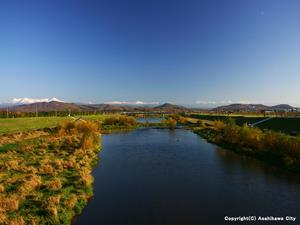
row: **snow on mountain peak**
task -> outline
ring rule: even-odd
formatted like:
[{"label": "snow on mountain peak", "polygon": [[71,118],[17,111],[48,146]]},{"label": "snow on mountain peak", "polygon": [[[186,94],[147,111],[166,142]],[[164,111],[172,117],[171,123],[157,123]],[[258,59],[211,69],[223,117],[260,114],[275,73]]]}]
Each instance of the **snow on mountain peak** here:
[{"label": "snow on mountain peak", "polygon": [[33,99],[35,98],[30,98],[24,97],[26,98],[13,98],[11,101],[12,104],[29,104],[43,102],[52,102],[50,101],[64,102],[60,100],[59,99],[54,97],[52,98],[41,98]]}]

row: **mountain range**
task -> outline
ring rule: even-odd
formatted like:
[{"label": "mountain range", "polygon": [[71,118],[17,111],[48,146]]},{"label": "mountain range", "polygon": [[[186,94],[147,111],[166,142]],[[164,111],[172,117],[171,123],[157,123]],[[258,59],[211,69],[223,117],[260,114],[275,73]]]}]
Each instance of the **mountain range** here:
[{"label": "mountain range", "polygon": [[90,104],[72,103],[68,103],[60,101],[51,101],[49,102],[37,102],[29,104],[21,104],[0,106],[0,111],[2,107],[2,111],[8,109],[13,112],[21,112],[30,113],[38,111],[39,112],[45,112],[66,111],[70,111],[75,112],[86,111],[109,112],[180,112],[189,111],[189,109],[182,106],[175,105],[168,103],[156,106],[130,105],[101,104]]},{"label": "mountain range", "polygon": [[138,105],[104,104],[92,104],[70,103],[65,102],[55,99],[48,100],[46,101],[39,101],[32,103],[27,104],[21,102],[27,102],[23,100],[18,101],[18,103],[6,105],[0,105],[0,111],[3,111],[8,109],[13,112],[21,112],[30,113],[38,111],[39,112],[46,112],[65,111],[80,112],[84,111],[95,112],[159,112],[175,113],[192,111],[199,112],[203,111],[220,112],[251,112],[274,111],[293,111],[291,110],[299,111],[299,109],[291,106],[287,104],[282,104],[273,106],[269,106],[261,104],[233,104],[222,106],[217,107],[210,110],[204,110],[186,107],[173,104],[167,103],[160,105],[152,106],[154,105]]},{"label": "mountain range", "polygon": [[272,106],[268,106],[261,104],[229,104],[231,105],[220,106],[212,109],[211,111],[220,112],[252,112],[271,111],[285,111],[300,110],[287,104],[281,104]]}]

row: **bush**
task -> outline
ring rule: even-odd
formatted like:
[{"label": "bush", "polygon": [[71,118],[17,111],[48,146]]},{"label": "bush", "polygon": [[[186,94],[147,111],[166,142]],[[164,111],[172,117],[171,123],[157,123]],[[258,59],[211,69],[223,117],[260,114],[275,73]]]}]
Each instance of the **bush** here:
[{"label": "bush", "polygon": [[70,135],[74,135],[93,134],[98,134],[99,130],[99,129],[98,125],[94,122],[88,121],[67,121],[69,122],[64,122],[59,125],[58,130],[59,130],[58,133],[60,136]]},{"label": "bush", "polygon": [[167,119],[166,119],[162,121],[161,122],[161,123],[166,125],[167,127],[171,129],[175,129],[177,124],[177,121],[175,119],[169,118]]},{"label": "bush", "polygon": [[[225,127],[225,123],[224,122],[219,120],[215,120],[213,123],[213,126],[218,130],[223,130]],[[201,122],[201,126],[202,125],[202,121],[200,119],[199,121]]]},{"label": "bush", "polygon": [[[274,162],[282,164],[289,168],[299,168],[296,170],[300,171],[300,138],[296,138],[279,132],[269,131],[264,132],[257,128],[250,127],[247,125],[242,126],[235,125],[233,121],[226,123],[215,121],[214,123],[214,127],[209,130],[214,129],[216,133],[213,137],[213,141],[230,144],[237,148],[241,151],[247,151],[249,155],[249,149],[251,149],[251,154],[262,157],[265,159],[269,159]],[[202,131],[203,134],[207,134],[207,132]],[[212,138],[211,134],[209,137]]]},{"label": "bush", "polygon": [[135,118],[134,117],[126,116],[113,116],[105,119],[103,125],[106,126],[112,126],[125,127],[136,126],[137,124],[137,122]]}]

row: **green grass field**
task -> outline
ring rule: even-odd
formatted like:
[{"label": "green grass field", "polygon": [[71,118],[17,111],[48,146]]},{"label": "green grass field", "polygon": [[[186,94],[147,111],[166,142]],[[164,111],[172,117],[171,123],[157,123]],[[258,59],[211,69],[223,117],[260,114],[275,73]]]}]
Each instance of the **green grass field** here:
[{"label": "green grass field", "polygon": [[[18,118],[0,119],[0,135],[7,134],[11,134],[21,132],[31,131],[45,128],[49,128],[57,126],[60,122],[67,121],[72,119],[68,117],[27,117],[25,118]],[[101,121],[108,116],[106,115],[92,115],[90,116],[84,116],[81,118],[88,120],[97,120]]]},{"label": "green grass field", "polygon": [[[275,117],[265,122],[257,125],[257,127],[261,128],[262,129],[268,129],[276,131],[279,131],[287,133],[296,132],[300,133],[300,118],[283,118]],[[234,119],[236,124],[241,126],[246,123],[248,124],[252,124],[259,121],[264,119],[264,117],[248,116],[230,116],[230,117],[223,115],[214,115],[202,114],[198,114],[196,115],[192,115],[193,118],[201,119],[206,120],[216,120],[225,121],[229,119],[227,118],[232,118]]]},{"label": "green grass field", "polygon": [[299,135],[300,133],[300,118],[274,118],[270,120],[258,125],[259,128],[264,129],[268,129],[272,130],[286,132],[284,133],[298,132]]}]

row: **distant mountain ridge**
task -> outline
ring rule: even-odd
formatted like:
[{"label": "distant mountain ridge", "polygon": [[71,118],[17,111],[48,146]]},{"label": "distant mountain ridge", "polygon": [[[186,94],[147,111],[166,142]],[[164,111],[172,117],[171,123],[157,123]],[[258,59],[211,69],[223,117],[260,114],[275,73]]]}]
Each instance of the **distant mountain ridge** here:
[{"label": "distant mountain ridge", "polygon": [[[90,104],[74,103],[70,103],[59,101],[51,101],[47,102],[37,102],[29,104],[0,105],[0,112],[8,109],[12,112],[16,112],[33,113],[37,111],[40,112],[60,112],[65,111],[78,112],[82,112],[86,111],[91,112],[157,112],[176,113],[192,111],[198,111],[200,112],[205,110],[193,109],[178,105],[167,103],[162,104],[157,106],[141,105],[127,105],[105,104]],[[231,104],[229,105],[221,106],[205,111],[218,112],[251,112],[274,111],[290,111],[295,110],[300,111],[300,109],[286,104],[281,104],[273,106],[269,106],[261,104]]]},{"label": "distant mountain ridge", "polygon": [[181,106],[168,103],[167,103],[160,105],[153,108],[160,110],[161,111],[187,111],[188,109],[188,108]]},{"label": "distant mountain ridge", "polygon": [[44,112],[62,111],[66,111],[70,110],[75,111],[80,111],[80,107],[77,104],[73,103],[67,103],[55,101],[51,101],[49,102],[39,102],[30,104],[14,105],[9,107],[10,112],[11,111],[18,112],[37,112],[35,111]]},{"label": "distant mountain ridge", "polygon": [[269,111],[286,111],[297,110],[298,108],[291,106],[287,104],[282,104],[271,106],[269,106],[261,104],[231,104],[229,105],[221,106],[211,109],[211,111],[222,112],[250,112]]},{"label": "distant mountain ridge", "polygon": [[[69,111],[76,112],[84,111],[111,112],[182,112],[190,110],[184,107],[168,103],[153,107],[147,106],[140,106],[124,105],[102,104],[89,104],[69,103],[58,101],[51,101],[49,102],[38,102],[30,104],[11,105],[7,105],[2,107],[2,111],[8,107],[10,111],[15,112],[19,112],[32,113],[37,111],[41,112]],[[1,105],[0,108],[1,111]]]}]

